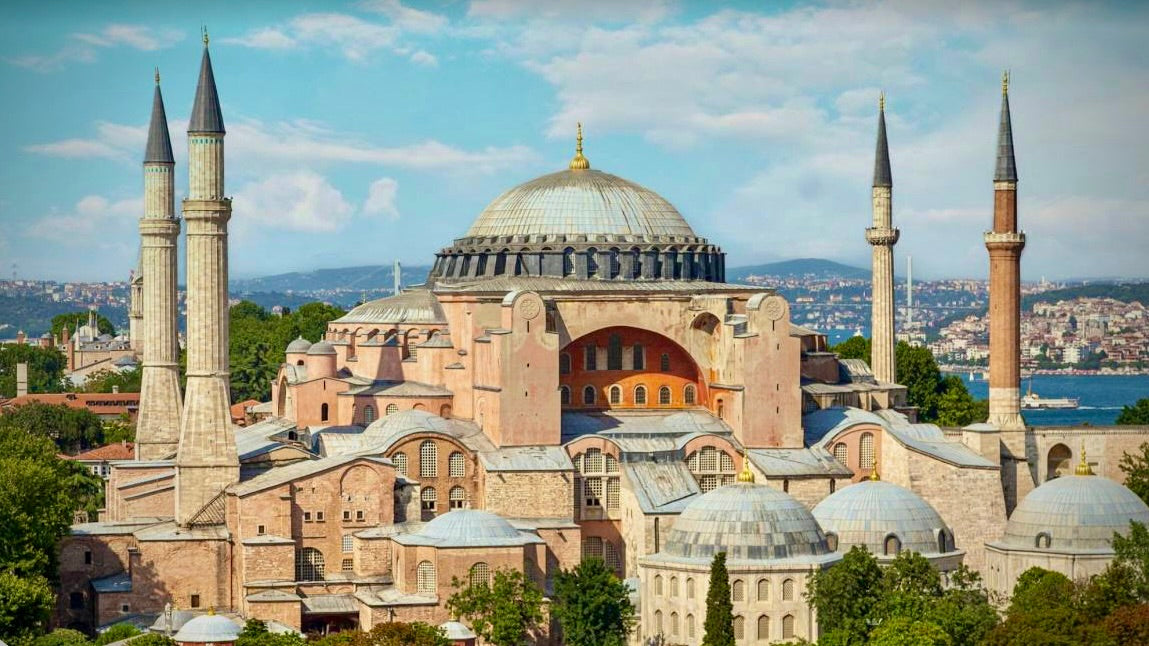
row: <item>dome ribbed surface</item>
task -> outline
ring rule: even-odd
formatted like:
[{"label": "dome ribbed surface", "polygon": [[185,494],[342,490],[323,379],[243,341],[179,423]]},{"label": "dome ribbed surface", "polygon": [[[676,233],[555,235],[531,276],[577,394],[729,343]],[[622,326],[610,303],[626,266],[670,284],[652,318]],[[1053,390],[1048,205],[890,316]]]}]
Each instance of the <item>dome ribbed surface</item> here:
[{"label": "dome ribbed surface", "polygon": [[1114,532],[1127,534],[1131,520],[1149,524],[1149,507],[1129,489],[1102,476],[1061,476],[1046,483],[1029,493],[1016,508],[1008,521],[1003,542],[1010,545],[1031,548],[1035,547],[1037,535],[1043,532],[1050,534],[1050,549],[1077,550],[1109,550]]},{"label": "dome ribbed surface", "polygon": [[479,544],[492,539],[520,539],[521,533],[504,519],[490,512],[471,509],[460,509],[438,516],[426,524],[418,533],[427,538],[438,539],[454,544],[472,542]]},{"label": "dome ribbed surface", "polygon": [[179,642],[202,643],[212,643],[233,642],[238,638],[241,628],[232,619],[219,615],[201,615],[186,622],[175,635],[174,639]]},{"label": "dome ribbed surface", "polygon": [[508,190],[489,204],[473,223],[466,236],[479,238],[484,237],[546,234],[567,235],[583,235],[602,234],[696,236],[690,226],[676,209],[657,193],[617,176],[595,170],[566,170],[540,177]]},{"label": "dome ribbed surface", "polygon": [[939,532],[947,528],[942,518],[933,507],[914,492],[889,482],[865,480],[839,490],[825,499],[813,509],[812,514],[824,531],[838,535],[838,551],[844,552],[854,545],[863,545],[873,554],[883,554],[885,538],[893,533],[901,541],[902,549],[930,555],[939,553]]},{"label": "dome ribbed surface", "polygon": [[710,560],[718,552],[726,552],[728,560],[764,560],[827,554],[829,550],[822,532],[811,513],[794,497],[766,485],[750,483],[737,483],[716,489],[697,498],[684,509],[667,534],[662,554],[679,557]]}]

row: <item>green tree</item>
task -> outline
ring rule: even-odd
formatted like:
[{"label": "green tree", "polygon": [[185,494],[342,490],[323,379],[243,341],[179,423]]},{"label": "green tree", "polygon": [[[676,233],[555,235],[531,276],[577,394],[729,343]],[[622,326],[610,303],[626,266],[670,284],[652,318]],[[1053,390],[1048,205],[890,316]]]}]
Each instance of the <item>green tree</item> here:
[{"label": "green tree", "polygon": [[882,573],[881,598],[879,605],[881,615],[885,617],[901,616],[914,618],[924,616],[936,600],[941,597],[942,591],[940,574],[928,560],[916,552],[902,550]]},{"label": "green tree", "polygon": [[1112,545],[1114,552],[1114,558],[1111,567],[1124,568],[1128,569],[1122,585],[1130,587],[1133,595],[1138,601],[1149,602],[1149,529],[1146,525],[1139,522],[1133,521],[1126,536],[1115,533],[1112,540]]},{"label": "green tree", "polygon": [[103,422],[103,439],[105,444],[113,444],[123,442],[134,442],[136,429],[135,424],[128,413],[121,413],[117,419]]},{"label": "green tree", "polygon": [[1143,443],[1139,448],[1139,453],[1124,453],[1118,466],[1125,475],[1125,485],[1147,504],[1149,504],[1149,443]]},{"label": "green tree", "polygon": [[920,421],[934,421],[937,417],[937,408],[942,379],[940,371],[931,353],[927,348],[911,346],[904,342],[899,342],[895,348],[897,381],[907,387],[907,400],[910,405],[918,407]]},{"label": "green tree", "polygon": [[306,303],[287,316],[291,322],[291,328],[284,346],[297,336],[301,336],[313,342],[320,340],[326,331],[328,322],[341,317],[347,313],[338,307],[319,302]]},{"label": "green tree", "polygon": [[176,642],[169,637],[155,633],[148,633],[132,640],[129,644],[132,646],[176,646]]},{"label": "green tree", "polygon": [[956,643],[951,638],[941,627],[927,620],[916,620],[909,616],[900,615],[895,616],[884,622],[873,631],[868,642],[868,646],[950,646]]},{"label": "green tree", "polygon": [[[369,632],[347,631],[337,633],[315,640],[305,642],[311,646],[451,646],[450,642],[439,628],[422,622],[389,622],[375,625]],[[264,642],[259,642],[258,646],[262,646]]]},{"label": "green tree", "polygon": [[14,397],[16,393],[16,365],[20,363],[28,364],[28,387],[30,393],[55,393],[64,392],[70,383],[63,377],[67,362],[65,356],[57,348],[42,348],[36,345],[0,344],[0,397]]},{"label": "green tree", "polygon": [[726,552],[719,552],[713,557],[709,578],[709,587],[706,600],[706,613],[702,646],[734,646],[735,642],[733,627],[733,612],[729,576],[726,564]]},{"label": "green tree", "polygon": [[485,641],[498,646],[519,646],[527,642],[529,636],[537,627],[542,618],[542,593],[537,586],[520,571],[500,568],[494,572],[492,582],[488,585],[480,583],[464,585],[458,578],[452,579],[456,591],[447,601],[447,607],[455,616],[466,617],[470,622],[473,630]]},{"label": "green tree", "polygon": [[925,614],[925,619],[941,628],[952,640],[954,644],[978,644],[999,622],[997,610],[993,607],[977,573],[962,564],[958,569],[950,573],[948,585],[940,598],[936,600]]},{"label": "green tree", "polygon": [[110,393],[115,391],[125,393],[140,393],[142,376],[142,367],[138,366],[129,370],[121,371],[109,368],[105,368],[94,372],[84,381],[82,391],[89,393]]},{"label": "green tree", "polygon": [[984,422],[988,417],[988,400],[977,400],[969,392],[964,383],[958,376],[950,375],[943,378],[939,386],[939,395],[937,399],[936,418],[936,423],[942,426],[963,427],[973,423]]},{"label": "green tree", "polygon": [[90,646],[91,644],[84,633],[71,629],[56,629],[49,633],[40,636],[30,642],[30,646]]},{"label": "green tree", "polygon": [[830,348],[831,351],[837,353],[840,359],[863,359],[867,364],[871,364],[872,342],[870,338],[859,336],[854,336]]},{"label": "green tree", "polygon": [[569,571],[561,571],[556,577],[554,585],[554,599],[550,610],[562,629],[563,643],[573,646],[624,646],[634,620],[635,610],[629,599],[629,589],[605,564],[601,559],[587,559]]},{"label": "green tree", "polygon": [[258,619],[248,619],[236,642],[236,646],[304,646],[307,642],[303,637],[295,634],[273,634],[268,630],[265,621]]},{"label": "green tree", "polygon": [[1131,406],[1123,406],[1122,410],[1117,417],[1116,424],[1121,425],[1149,425],[1149,398],[1141,398]]},{"label": "green tree", "polygon": [[103,444],[103,423],[99,417],[87,409],[32,402],[9,408],[0,418],[0,427],[20,430],[31,435],[51,439],[61,452],[74,453]]},{"label": "green tree", "polygon": [[842,644],[862,644],[866,642],[877,607],[881,601],[883,573],[875,557],[863,547],[854,545],[844,556],[842,561],[830,568],[815,572],[811,578],[805,595],[808,603],[816,609],[820,626],[824,634],[837,634]]},{"label": "green tree", "polygon": [[1078,591],[1072,582],[1062,574],[1038,568],[1030,568],[1019,577],[1006,613],[1006,619],[989,633],[983,643],[987,646],[1011,646],[1015,644],[1044,644],[1052,646],[1091,645],[1107,645],[1113,643],[1100,627],[1090,622],[1078,606]]},{"label": "green tree", "polygon": [[[55,337],[60,335],[66,326],[73,337],[80,326],[88,325],[89,319],[89,311],[83,311],[56,315],[51,320],[51,326],[50,333]],[[100,334],[115,334],[115,328],[111,321],[102,315],[98,313],[96,315],[97,327]]]},{"label": "green tree", "polygon": [[94,643],[94,646],[104,646],[108,644],[141,634],[140,630],[131,624],[125,622],[116,624],[98,636]]},{"label": "green tree", "polygon": [[1114,643],[1125,645],[1140,645],[1149,644],[1149,604],[1135,604],[1118,608],[1104,620],[1104,629],[1106,633]]},{"label": "green tree", "polygon": [[[21,576],[0,566],[0,638],[13,645],[18,640],[25,640],[34,636],[40,632],[48,625],[54,605],[55,598],[48,579],[38,574],[25,575]],[[0,520],[4,517],[0,512]]]}]

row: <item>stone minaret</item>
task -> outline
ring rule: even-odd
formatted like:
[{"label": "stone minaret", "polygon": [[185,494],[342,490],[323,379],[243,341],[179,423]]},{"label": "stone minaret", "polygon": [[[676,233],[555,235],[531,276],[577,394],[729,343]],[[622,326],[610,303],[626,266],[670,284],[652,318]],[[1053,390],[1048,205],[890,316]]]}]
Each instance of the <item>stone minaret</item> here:
[{"label": "stone minaret", "polygon": [[1003,76],[1001,112],[994,183],[995,191],[993,229],[983,235],[990,259],[989,284],[990,359],[989,423],[1002,430],[1020,430],[1025,428],[1020,412],[1020,259],[1025,243],[1025,234],[1018,231],[1016,195],[1017,181],[1008,97],[1008,72]]},{"label": "stone minaret", "polygon": [[[142,269],[137,263],[137,269],[130,272],[129,281],[129,337],[130,347],[138,353],[142,350],[142,331],[141,327],[143,315],[143,284]],[[145,185],[148,178],[145,174]],[[149,172],[145,168],[145,173]]]},{"label": "stone minaret", "polygon": [[144,160],[144,214],[139,223],[141,239],[140,275],[135,280],[142,280],[140,338],[143,348],[143,361],[140,403],[137,422],[137,460],[155,460],[170,457],[177,449],[181,419],[181,398],[179,376],[177,281],[177,241],[181,225],[174,212],[174,160],[157,70],[152,112]]},{"label": "stone minaret", "polygon": [[231,214],[231,201],[224,196],[224,126],[205,33],[203,55],[197,90],[188,127],[189,194],[183,203],[187,245],[187,385],[176,465],[176,521],[186,526],[202,507],[229,485],[238,481],[239,467],[229,408],[229,342],[227,225]]},{"label": "stone minaret", "polygon": [[866,229],[866,239],[872,247],[872,349],[871,365],[875,378],[881,382],[896,383],[894,313],[893,246],[898,242],[900,231],[892,226],[892,179],[888,149],[884,112],[884,93],[879,100],[879,118],[872,191],[872,226]]}]

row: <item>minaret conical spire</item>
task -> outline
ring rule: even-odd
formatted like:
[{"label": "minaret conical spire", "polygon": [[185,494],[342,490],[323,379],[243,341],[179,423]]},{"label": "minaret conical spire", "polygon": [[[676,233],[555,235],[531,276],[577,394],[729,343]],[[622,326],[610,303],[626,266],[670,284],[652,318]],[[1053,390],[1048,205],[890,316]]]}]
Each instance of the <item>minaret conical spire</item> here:
[{"label": "minaret conical spire", "polygon": [[1008,93],[1009,77],[1009,71],[1003,73],[1001,114],[998,137],[998,145],[995,176],[994,181],[1018,181],[1015,161]]},{"label": "minaret conical spire", "polygon": [[144,163],[174,163],[174,159],[163,100],[159,80],[159,73],[157,68],[155,75],[156,83],[154,93],[153,104],[144,159]]},{"label": "minaret conical spire", "polygon": [[224,125],[208,47],[208,37],[205,30],[204,35],[204,47],[199,78],[196,93],[188,126],[188,133],[225,133]]},{"label": "minaret conical spire", "polygon": [[879,101],[879,118],[873,180],[873,187],[892,187],[892,177],[888,147],[884,112],[885,100],[884,93],[881,93]]}]

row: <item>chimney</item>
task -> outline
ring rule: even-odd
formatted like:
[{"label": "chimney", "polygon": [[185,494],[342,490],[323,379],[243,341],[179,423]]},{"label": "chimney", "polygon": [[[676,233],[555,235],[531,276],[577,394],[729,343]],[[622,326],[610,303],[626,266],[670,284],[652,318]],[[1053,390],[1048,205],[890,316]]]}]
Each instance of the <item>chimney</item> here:
[{"label": "chimney", "polygon": [[28,363],[16,363],[16,397],[22,397],[28,394]]},{"label": "chimney", "polygon": [[119,386],[117,385],[113,385],[112,388],[112,393],[114,394],[118,394],[119,392]]}]

